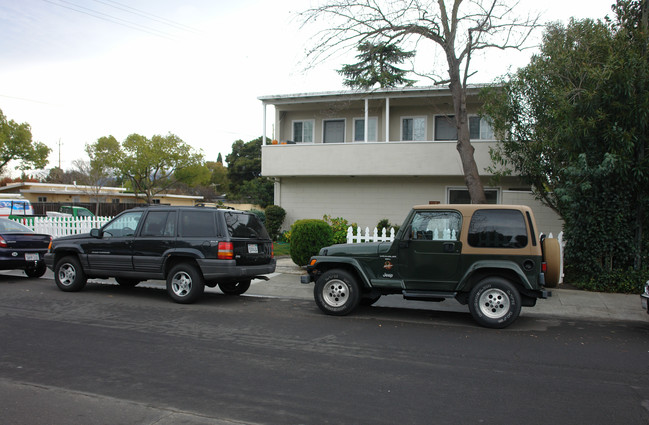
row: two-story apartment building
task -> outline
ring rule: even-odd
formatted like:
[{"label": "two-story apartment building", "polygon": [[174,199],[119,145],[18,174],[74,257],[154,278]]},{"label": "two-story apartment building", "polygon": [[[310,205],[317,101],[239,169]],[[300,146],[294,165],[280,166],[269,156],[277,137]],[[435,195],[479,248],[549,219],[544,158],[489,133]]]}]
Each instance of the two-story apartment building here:
[{"label": "two-story apartment building", "polygon": [[[364,227],[373,227],[384,217],[394,224],[400,224],[412,205],[432,202],[449,203],[469,203],[459,155],[456,149],[457,135],[454,120],[451,93],[447,87],[408,87],[359,91],[348,91],[262,96],[264,129],[267,122],[269,105],[274,106],[274,140],[265,140],[262,150],[262,175],[275,179],[275,204],[282,206],[287,212],[285,227],[302,218],[321,218],[325,214],[335,217],[343,217]],[[489,202],[501,204],[523,204],[533,206],[541,231],[559,233],[562,223],[555,213],[534,199],[529,189],[516,177],[502,178],[496,185],[486,169],[491,163],[489,149],[497,143],[488,121],[478,115],[481,103],[478,96],[480,86],[468,88],[467,99],[472,143],[475,149],[475,156]]]}]

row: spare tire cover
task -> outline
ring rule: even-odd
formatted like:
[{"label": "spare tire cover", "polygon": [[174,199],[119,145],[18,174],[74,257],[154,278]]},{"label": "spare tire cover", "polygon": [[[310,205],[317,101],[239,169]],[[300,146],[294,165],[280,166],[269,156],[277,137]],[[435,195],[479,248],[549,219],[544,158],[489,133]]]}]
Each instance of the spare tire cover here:
[{"label": "spare tire cover", "polygon": [[553,288],[557,286],[561,277],[561,255],[559,241],[555,238],[545,238],[543,242],[543,247],[544,261],[546,262],[547,270],[545,276],[545,286],[548,287]]}]

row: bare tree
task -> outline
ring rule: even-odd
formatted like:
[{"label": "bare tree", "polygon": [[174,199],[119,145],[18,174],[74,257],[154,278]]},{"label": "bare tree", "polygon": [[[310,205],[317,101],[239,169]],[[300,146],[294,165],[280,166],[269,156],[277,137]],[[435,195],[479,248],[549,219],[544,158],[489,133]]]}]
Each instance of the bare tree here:
[{"label": "bare tree", "polygon": [[106,195],[101,192],[103,192],[103,188],[109,185],[111,181],[111,173],[106,169],[95,166],[89,161],[78,159],[73,161],[73,166],[75,167],[75,171],[79,173],[80,179],[79,183],[84,184],[82,191],[88,195],[95,203],[95,214],[99,216],[99,207],[101,202],[106,200]]},{"label": "bare tree", "polygon": [[416,73],[433,80],[435,84],[448,84],[452,95],[458,141],[457,146],[472,203],[486,203],[484,191],[474,156],[474,149],[471,145],[466,104],[467,81],[472,74],[470,66],[472,57],[475,53],[487,49],[522,49],[531,33],[538,25],[538,16],[515,17],[513,11],[518,2],[498,0],[445,1],[441,0],[329,0],[321,6],[309,9],[301,13],[303,26],[318,25],[318,21],[325,21],[327,26],[316,34],[313,46],[306,53],[314,64],[330,57],[334,52],[352,49],[361,43],[368,42],[376,44],[380,42],[397,43],[415,47],[419,55],[426,54],[435,57],[439,53],[445,57],[448,76],[443,78],[434,73]]}]

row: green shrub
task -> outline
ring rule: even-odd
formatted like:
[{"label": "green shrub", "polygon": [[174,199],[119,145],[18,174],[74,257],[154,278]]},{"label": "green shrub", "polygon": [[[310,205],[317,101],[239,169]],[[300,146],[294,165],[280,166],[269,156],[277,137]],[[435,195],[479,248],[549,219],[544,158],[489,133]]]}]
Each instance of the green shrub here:
[{"label": "green shrub", "polygon": [[250,212],[251,213],[255,215],[261,222],[265,224],[266,220],[266,216],[264,212],[256,209],[251,209]]},{"label": "green shrub", "polygon": [[277,241],[280,242],[290,243],[291,237],[291,231],[289,230],[285,231],[282,232],[282,233],[278,235]]},{"label": "green shrub", "polygon": [[310,219],[299,220],[294,223],[291,228],[290,245],[290,255],[293,262],[299,266],[303,266],[307,264],[311,256],[316,255],[321,248],[331,245],[333,240],[333,233],[331,228],[327,223],[322,220]]},{"label": "green shrub", "polygon": [[401,226],[390,224],[388,219],[381,219],[378,223],[376,227],[378,232],[378,235],[381,237],[383,228],[387,229],[386,230],[386,236],[390,236],[390,229],[394,228],[395,234],[397,233],[400,227]]},{"label": "green shrub", "polygon": [[269,205],[265,210],[266,218],[266,222],[265,224],[268,232],[272,240],[277,240],[278,234],[281,227],[284,221],[286,215],[286,211],[282,207],[275,205]]},{"label": "green shrub", "polygon": [[323,220],[330,225],[333,233],[333,244],[342,244],[347,242],[347,231],[350,226],[355,229],[358,225],[355,223],[350,224],[346,219],[340,217],[334,218],[327,215],[323,215]]},{"label": "green shrub", "polygon": [[591,291],[614,293],[638,294],[643,293],[644,285],[649,279],[649,270],[642,270],[636,271],[632,269],[622,270],[618,269],[596,275],[574,280],[576,281],[568,282],[578,288]]}]

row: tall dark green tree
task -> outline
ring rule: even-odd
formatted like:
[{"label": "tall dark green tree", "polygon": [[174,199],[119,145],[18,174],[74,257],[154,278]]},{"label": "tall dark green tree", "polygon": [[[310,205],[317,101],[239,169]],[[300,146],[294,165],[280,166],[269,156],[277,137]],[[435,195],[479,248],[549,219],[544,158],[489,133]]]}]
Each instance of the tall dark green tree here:
[{"label": "tall dark green tree", "polygon": [[370,42],[363,42],[356,47],[360,53],[355,57],[360,61],[358,63],[345,65],[337,72],[345,77],[343,84],[349,87],[359,89],[370,89],[377,85],[382,88],[389,87],[395,87],[403,85],[410,86],[416,81],[405,78],[409,71],[396,67],[395,64],[401,64],[415,55],[414,51],[404,51],[396,44],[384,42],[379,42],[375,44]]},{"label": "tall dark green tree", "polygon": [[550,25],[545,32],[541,52],[533,57],[530,64],[513,75],[500,87],[489,91],[484,112],[492,118],[497,133],[504,137],[500,146],[492,152],[496,170],[519,173],[532,185],[538,197],[564,217],[567,242],[566,259],[575,279],[614,282],[628,267],[638,271],[646,269],[648,241],[644,229],[648,223],[649,181],[649,69],[647,18],[647,0],[622,0],[612,6],[616,16],[605,21],[573,20],[566,26],[559,24]]},{"label": "tall dark green tree", "polygon": [[226,156],[226,161],[228,165],[228,176],[230,183],[230,199],[236,198],[240,200],[261,205],[263,207],[272,204],[274,195],[273,191],[274,183],[266,177],[261,176],[261,156],[262,136],[249,142],[245,143],[241,140],[235,141],[232,146],[232,152]]}]

